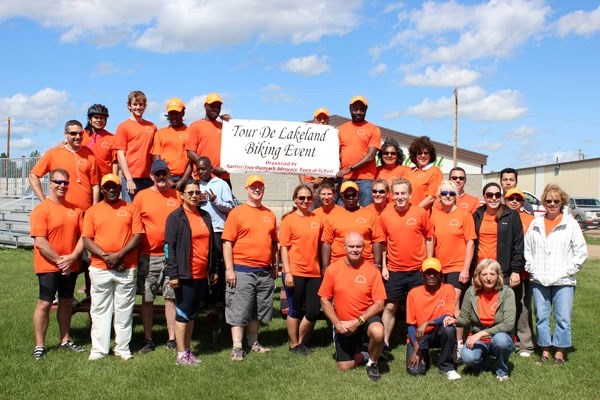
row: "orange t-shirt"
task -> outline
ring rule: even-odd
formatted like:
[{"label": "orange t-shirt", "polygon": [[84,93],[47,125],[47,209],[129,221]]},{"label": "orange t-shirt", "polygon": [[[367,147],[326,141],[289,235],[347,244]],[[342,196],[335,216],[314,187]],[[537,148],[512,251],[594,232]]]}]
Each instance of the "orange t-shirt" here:
[{"label": "orange t-shirt", "polygon": [[63,144],[47,151],[30,172],[41,178],[47,173],[58,168],[66,170],[69,174],[69,187],[65,198],[67,202],[84,211],[85,211],[93,204],[93,195],[92,186],[100,184],[100,179],[94,154],[89,148],[83,146],[76,152],[67,149]]},{"label": "orange t-shirt", "polygon": [[[347,168],[353,165],[362,159],[367,153],[369,146],[380,150],[381,144],[381,133],[378,127],[366,121],[360,124],[354,124],[351,120],[338,127],[338,131],[340,154],[340,161],[341,169]],[[376,172],[376,166],[375,159],[365,165],[348,173],[344,178],[351,179],[374,179]]]},{"label": "orange t-shirt", "polygon": [[148,178],[151,165],[151,159],[150,150],[152,146],[153,138],[157,128],[155,124],[145,120],[141,123],[128,118],[117,127],[114,144],[116,150],[124,150],[128,167],[132,178]]},{"label": "orange t-shirt", "polygon": [[116,151],[114,148],[114,135],[104,129],[92,135],[87,131],[84,131],[82,139],[81,146],[84,146],[90,149],[93,153],[95,157],[100,176],[104,176],[105,174],[112,173],[112,166],[116,158]]},{"label": "orange t-shirt", "polygon": [[353,212],[347,210],[343,208],[330,215],[329,219],[325,221],[321,240],[322,242],[331,243],[331,254],[330,263],[345,257],[346,253],[344,242],[347,234],[353,232],[360,233],[364,239],[363,257],[369,261],[373,261],[373,243],[380,243],[385,242],[385,238],[381,229],[381,225],[376,214],[361,206],[359,209]]},{"label": "orange t-shirt", "polygon": [[495,315],[498,305],[498,299],[499,295],[498,292],[489,293],[479,292],[477,301],[478,313],[481,324],[486,327],[490,327],[494,325]]},{"label": "orange t-shirt", "polygon": [[442,211],[434,210],[431,216],[431,221],[434,231],[434,239],[435,243],[434,252],[434,256],[439,259],[443,267],[443,273],[461,272],[464,266],[466,247],[467,241],[477,239],[473,216],[461,208],[457,208],[449,213]]},{"label": "orange t-shirt", "polygon": [[186,169],[189,162],[187,157],[186,146],[189,136],[189,128],[185,125],[177,129],[175,129],[170,126],[162,128],[156,132],[151,151],[151,155],[157,155],[166,162],[171,173],[174,176],[182,177]]},{"label": "orange t-shirt", "polygon": [[[429,292],[423,284],[410,290],[407,297],[406,306],[406,325],[415,325],[417,328],[427,321],[436,319],[444,315],[454,316],[454,311],[456,298],[454,286],[442,282],[440,288],[433,293]],[[425,330],[426,333],[434,330],[434,326],[430,325]]]},{"label": "orange t-shirt", "polygon": [[222,240],[232,242],[233,250],[233,262],[243,266],[264,268],[270,266],[272,262],[272,243],[277,241],[276,218],[275,214],[269,209],[263,206],[256,208],[245,203],[234,208],[229,214],[225,223],[224,230],[222,234]]},{"label": "orange t-shirt", "polygon": [[210,232],[199,212],[195,212],[184,209],[185,214],[188,219],[190,225],[191,231],[192,247],[190,257],[190,261],[192,277],[194,279],[202,279],[208,277],[208,256],[210,239],[209,238]]},{"label": "orange t-shirt", "polygon": [[[82,224],[82,218],[81,211],[70,204],[66,203],[58,203],[47,198],[36,207],[30,214],[30,233],[32,237],[42,237],[46,238],[52,247],[59,256],[71,254],[74,250],[81,234]],[[60,271],[54,262],[50,261],[43,256],[37,246],[34,246],[34,270],[36,274],[41,273],[55,273]],[[74,262],[71,267],[73,272],[79,271],[79,262]]]},{"label": "orange t-shirt", "polygon": [[365,260],[359,267],[353,267],[348,265],[345,259],[340,259],[329,266],[325,272],[325,276],[318,292],[319,297],[334,301],[334,309],[338,318],[342,321],[349,321],[357,318],[363,314],[371,305],[378,301],[384,301],[387,297],[379,269],[370,262]]},{"label": "orange t-shirt", "polygon": [[553,220],[551,220],[544,218],[544,224],[546,236],[548,236],[551,232],[562,220],[562,214],[560,214]]},{"label": "orange t-shirt", "polygon": [[323,208],[319,207],[313,210],[314,214],[320,217],[324,227],[325,222],[331,218],[336,213],[342,209],[343,209],[343,207],[336,205],[328,212],[325,212]]},{"label": "orange t-shirt", "polygon": [[[209,158],[213,167],[221,167],[220,157],[221,153],[222,129],[222,123],[217,121],[199,120],[192,123],[189,128],[189,136],[185,149],[193,151],[199,156],[204,156]],[[229,179],[230,177],[229,173],[226,173],[221,176],[222,179]]]},{"label": "orange t-shirt", "polygon": [[391,203],[387,203],[384,208],[380,211],[376,209],[375,203],[372,203],[365,207],[365,208],[372,212],[379,217],[380,217],[382,213],[386,208],[390,207],[394,207],[395,206]]},{"label": "orange t-shirt", "polygon": [[[470,214],[473,214],[477,208],[481,206],[480,200],[476,197],[468,194],[465,192],[461,195],[456,195],[456,206],[466,211]],[[440,200],[436,198],[433,209],[436,210],[442,210],[442,206]]]},{"label": "orange t-shirt", "polygon": [[422,263],[427,256],[425,240],[433,238],[433,230],[428,213],[425,209],[410,205],[407,211],[401,213],[397,211],[395,207],[386,208],[381,216],[381,223],[387,244],[387,270],[397,272],[407,272],[420,270]]},{"label": "orange t-shirt", "polygon": [[410,200],[410,204],[418,206],[428,195],[437,196],[438,190],[443,178],[443,175],[440,169],[434,165],[430,164],[423,169],[413,168],[408,172],[407,179],[411,182],[412,190]]},{"label": "orange t-shirt", "polygon": [[495,220],[495,216],[484,212],[482,221],[480,227],[479,233],[478,256],[478,263],[484,259],[497,259],[497,221]]},{"label": "orange t-shirt", "polygon": [[155,256],[160,256],[164,255],[164,248],[165,226],[168,215],[180,206],[181,200],[176,190],[170,188],[161,193],[152,187],[139,191],[132,203],[139,209],[143,227],[145,233],[142,238],[141,253]]},{"label": "orange t-shirt", "polygon": [[[139,209],[131,203],[120,200],[113,204],[102,201],[89,208],[84,217],[83,230],[82,236],[86,238],[91,238],[104,252],[116,252],[121,250],[130,240],[134,234],[143,234],[143,229]],[[125,268],[133,268],[137,266],[138,258],[138,250],[137,248],[126,254],[122,261]],[[102,269],[109,269],[102,259],[92,254],[90,258],[92,266]]]},{"label": "orange t-shirt", "polygon": [[321,275],[318,257],[319,243],[323,224],[320,218],[313,213],[306,216],[301,216],[293,212],[283,218],[280,225],[279,238],[280,247],[287,247],[288,251],[290,270],[291,274],[295,276],[312,277],[318,277]]},{"label": "orange t-shirt", "polygon": [[521,211],[519,214],[523,227],[524,235],[527,231],[532,221],[534,220],[534,216],[526,212]]},{"label": "orange t-shirt", "polygon": [[389,201],[393,202],[392,182],[397,179],[406,178],[411,168],[403,165],[398,165],[391,169],[387,168],[383,165],[378,166],[375,179],[385,179],[388,183],[390,187],[389,197]]}]

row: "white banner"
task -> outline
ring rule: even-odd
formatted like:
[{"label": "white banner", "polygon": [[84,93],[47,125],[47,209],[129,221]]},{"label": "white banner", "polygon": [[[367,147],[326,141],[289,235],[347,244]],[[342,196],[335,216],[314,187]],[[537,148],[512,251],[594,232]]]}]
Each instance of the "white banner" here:
[{"label": "white banner", "polygon": [[247,173],[262,172],[286,174],[324,176],[335,176],[339,168],[339,153],[338,130],[332,126],[300,122],[251,120],[232,119],[223,123],[221,153],[221,167],[231,173]]}]

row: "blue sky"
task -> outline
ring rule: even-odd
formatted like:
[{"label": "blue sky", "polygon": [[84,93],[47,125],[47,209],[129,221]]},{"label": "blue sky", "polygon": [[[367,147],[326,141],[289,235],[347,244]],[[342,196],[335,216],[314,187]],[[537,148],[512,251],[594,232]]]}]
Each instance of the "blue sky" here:
[{"label": "blue sky", "polygon": [[203,97],[214,90],[224,97],[224,111],[242,119],[308,120],[317,107],[328,107],[332,113],[348,117],[348,99],[359,93],[369,98],[368,121],[414,135],[427,135],[436,141],[452,144],[455,86],[459,94],[459,147],[489,155],[485,172],[509,166],[519,167],[577,159],[580,149],[586,158],[600,157],[600,112],[598,98],[600,88],[600,1],[543,1],[539,0],[390,2],[375,0],[305,0],[301,2],[282,0],[85,0],[21,0],[1,3],[0,12],[0,151],[6,151],[6,119],[12,117],[11,156],[29,155],[32,150],[44,151],[61,140],[64,121],[74,118],[85,122],[87,108],[94,103],[104,103],[111,111],[107,128],[112,132],[127,117],[126,98],[130,90],[143,90],[150,100],[146,118],[165,127],[164,106],[167,99],[176,96],[185,100],[187,123],[203,117]]}]

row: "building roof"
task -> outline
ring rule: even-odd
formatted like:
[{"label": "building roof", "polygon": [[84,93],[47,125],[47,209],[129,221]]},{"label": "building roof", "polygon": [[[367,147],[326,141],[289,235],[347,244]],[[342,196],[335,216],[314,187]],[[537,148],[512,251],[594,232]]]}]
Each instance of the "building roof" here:
[{"label": "building roof", "polygon": [[[382,134],[382,138],[394,138],[402,146],[408,148],[415,139],[419,137],[387,128],[379,126]],[[483,166],[487,165],[487,155],[460,148],[457,148],[457,158],[461,161]],[[438,155],[442,155],[447,158],[452,159],[453,155],[453,146],[438,142],[432,140]],[[330,125],[337,127],[346,122],[350,121],[350,119],[335,114],[330,116]]]}]

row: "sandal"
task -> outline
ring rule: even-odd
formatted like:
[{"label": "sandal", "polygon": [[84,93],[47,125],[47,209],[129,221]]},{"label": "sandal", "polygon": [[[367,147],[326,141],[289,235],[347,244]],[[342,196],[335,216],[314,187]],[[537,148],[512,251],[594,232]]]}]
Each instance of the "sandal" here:
[{"label": "sandal", "polygon": [[554,366],[561,366],[565,364],[565,360],[561,358],[559,358],[554,359],[554,363],[553,361]]},{"label": "sandal", "polygon": [[[541,356],[536,362],[537,365],[543,365],[547,364],[550,360],[549,361],[549,357],[545,356]],[[556,363],[556,360],[555,361]],[[563,361],[564,363],[564,360]]]}]

